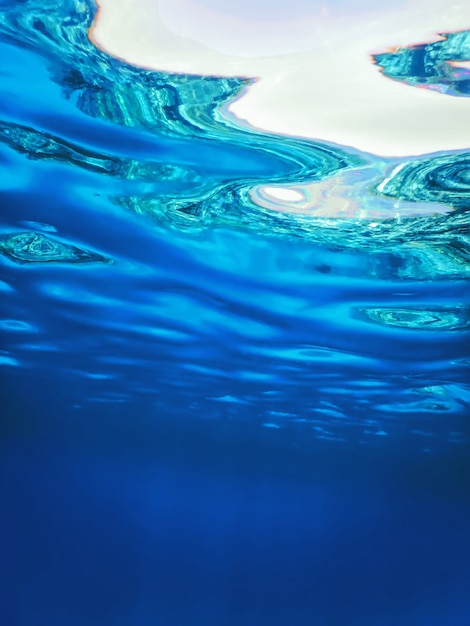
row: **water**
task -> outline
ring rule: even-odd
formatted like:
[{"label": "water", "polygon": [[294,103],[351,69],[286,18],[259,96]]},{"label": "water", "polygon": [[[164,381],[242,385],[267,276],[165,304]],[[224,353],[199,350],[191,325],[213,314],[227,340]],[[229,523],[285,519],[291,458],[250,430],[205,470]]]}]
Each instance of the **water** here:
[{"label": "water", "polygon": [[[86,36],[96,10],[92,2],[1,1],[0,179],[1,183],[1,383],[2,387],[0,624],[7,626],[202,624],[328,626],[466,626],[470,619],[470,445],[469,152],[443,152],[406,159],[380,157],[335,144],[275,136],[241,128],[227,112],[228,102],[249,86],[249,80],[157,73],[132,67],[98,50]],[[464,68],[448,77],[443,62],[468,60],[469,33],[463,32],[423,51],[423,46],[376,58],[386,76],[410,85],[425,84],[458,98],[468,96],[468,73]]]}]

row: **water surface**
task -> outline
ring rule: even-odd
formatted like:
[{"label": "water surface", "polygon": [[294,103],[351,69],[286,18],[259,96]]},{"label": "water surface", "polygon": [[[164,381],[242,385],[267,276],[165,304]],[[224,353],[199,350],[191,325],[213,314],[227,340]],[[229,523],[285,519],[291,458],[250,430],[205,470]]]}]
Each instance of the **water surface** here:
[{"label": "water surface", "polygon": [[[0,622],[9,625],[297,624],[368,626],[465,626],[470,615],[469,466],[469,154],[462,149],[390,158],[332,142],[276,135],[241,127],[226,108],[250,86],[250,78],[157,72],[132,66],[98,49],[87,36],[97,10],[93,2],[27,2],[1,2],[0,203],[2,433],[0,441],[2,555]],[[416,47],[376,57],[381,79],[411,90],[430,85],[436,97],[467,103],[467,74],[441,75],[447,59],[468,59],[468,33],[448,34],[440,46]],[[441,69],[422,73],[426,53]]]}]

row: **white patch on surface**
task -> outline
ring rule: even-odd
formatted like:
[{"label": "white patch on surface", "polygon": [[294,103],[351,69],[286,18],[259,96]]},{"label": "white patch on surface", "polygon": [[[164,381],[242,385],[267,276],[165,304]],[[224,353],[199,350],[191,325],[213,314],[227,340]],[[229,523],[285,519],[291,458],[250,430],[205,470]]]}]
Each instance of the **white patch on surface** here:
[{"label": "white patch on surface", "polygon": [[438,33],[470,28],[470,4],[467,0],[452,2],[445,0],[404,0],[398,3],[343,0],[326,2],[291,0],[290,18],[286,16],[285,3],[274,2],[268,6],[264,0],[265,16],[261,15],[259,2],[256,11],[244,0],[234,8],[225,0],[100,0],[99,14],[90,32],[91,39],[102,49],[133,64],[162,71],[206,75],[252,77],[258,80],[229,105],[226,112],[239,124],[270,132],[331,142],[386,156],[404,156],[467,148],[470,144],[469,99],[446,96],[429,90],[417,89],[386,78],[371,61],[370,54],[438,39]]}]

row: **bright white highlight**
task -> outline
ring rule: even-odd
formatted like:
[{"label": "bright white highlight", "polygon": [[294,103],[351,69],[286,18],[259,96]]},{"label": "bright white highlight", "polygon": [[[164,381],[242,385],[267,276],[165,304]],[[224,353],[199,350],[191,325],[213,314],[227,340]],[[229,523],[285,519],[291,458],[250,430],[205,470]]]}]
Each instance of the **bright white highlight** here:
[{"label": "bright white highlight", "polygon": [[301,192],[294,188],[284,187],[265,186],[263,189],[265,195],[273,199],[278,200],[285,202],[296,203],[305,200],[305,195]]},{"label": "bright white highlight", "polygon": [[469,103],[467,98],[455,98],[427,90],[414,88],[385,78],[371,62],[370,54],[437,39],[440,32],[449,32],[470,27],[470,4],[467,0],[452,2],[448,0],[403,0],[395,3],[364,0],[336,0],[328,2],[291,0],[291,18],[274,2],[262,20],[258,11],[253,17],[245,0],[233,10],[227,0],[100,0],[100,12],[90,34],[93,41],[104,50],[133,64],[162,71],[208,75],[252,77],[259,79],[228,107],[228,112],[239,124],[270,132],[331,142],[386,156],[409,156],[444,150],[465,149],[470,145]]}]

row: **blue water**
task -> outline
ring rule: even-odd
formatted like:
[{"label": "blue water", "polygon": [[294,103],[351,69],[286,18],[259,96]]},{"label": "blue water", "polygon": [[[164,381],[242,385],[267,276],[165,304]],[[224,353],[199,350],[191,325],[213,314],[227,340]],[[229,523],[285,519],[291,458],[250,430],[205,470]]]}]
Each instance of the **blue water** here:
[{"label": "blue water", "polygon": [[[240,129],[220,111],[247,83],[241,80],[165,75],[133,68],[98,51],[86,37],[96,9],[92,1],[0,1],[0,253],[1,327],[0,546],[0,626],[397,626],[467,626],[470,622],[470,264],[469,248],[470,154],[442,153],[400,161],[357,152],[351,148],[260,134]],[[260,186],[331,180],[346,174],[361,184],[348,190],[361,206],[361,214],[309,216],[270,209],[255,202]],[[468,36],[438,49],[411,48],[408,56],[376,58],[386,75],[409,84],[437,85],[445,97],[468,95],[466,72],[447,78],[442,63],[467,58]]]}]

